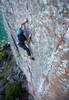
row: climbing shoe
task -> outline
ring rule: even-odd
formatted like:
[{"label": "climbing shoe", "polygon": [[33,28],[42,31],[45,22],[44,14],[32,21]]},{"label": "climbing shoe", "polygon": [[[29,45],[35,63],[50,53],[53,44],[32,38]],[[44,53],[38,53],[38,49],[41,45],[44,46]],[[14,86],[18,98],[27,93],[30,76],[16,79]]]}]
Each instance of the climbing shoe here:
[{"label": "climbing shoe", "polygon": [[30,59],[35,60],[35,58],[33,57]]},{"label": "climbing shoe", "polygon": [[35,58],[34,57],[30,57],[31,60],[35,60]]}]

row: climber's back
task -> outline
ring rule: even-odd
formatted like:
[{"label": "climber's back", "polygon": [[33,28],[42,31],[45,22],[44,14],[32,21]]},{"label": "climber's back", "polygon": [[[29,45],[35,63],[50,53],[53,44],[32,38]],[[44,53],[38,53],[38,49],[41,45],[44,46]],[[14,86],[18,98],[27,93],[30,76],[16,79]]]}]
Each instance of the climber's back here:
[{"label": "climber's back", "polygon": [[18,42],[19,46],[20,46],[24,45],[24,41],[26,41],[27,40],[24,34],[24,30],[22,29],[22,25],[23,25],[29,20],[24,20],[20,25],[18,30],[17,30]]}]

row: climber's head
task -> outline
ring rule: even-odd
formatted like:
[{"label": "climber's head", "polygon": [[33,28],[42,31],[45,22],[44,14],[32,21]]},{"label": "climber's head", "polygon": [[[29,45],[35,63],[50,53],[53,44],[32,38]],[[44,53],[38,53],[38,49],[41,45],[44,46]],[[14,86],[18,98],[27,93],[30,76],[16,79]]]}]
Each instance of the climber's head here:
[{"label": "climber's head", "polygon": [[17,35],[19,35],[23,33],[23,31],[20,27],[17,31]]}]

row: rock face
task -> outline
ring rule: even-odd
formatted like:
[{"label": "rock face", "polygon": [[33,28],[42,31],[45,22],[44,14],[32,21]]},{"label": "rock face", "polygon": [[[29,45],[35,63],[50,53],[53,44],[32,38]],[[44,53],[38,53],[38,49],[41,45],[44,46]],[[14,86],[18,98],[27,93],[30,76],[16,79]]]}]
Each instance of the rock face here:
[{"label": "rock face", "polygon": [[[8,36],[10,40],[11,46],[12,51],[16,59],[17,63],[25,74],[28,80],[29,92],[34,96],[35,100],[69,100],[69,0],[1,0],[0,3],[0,11],[2,12],[5,28],[7,32]],[[25,33],[26,37],[30,32],[32,35],[32,39],[30,44],[29,47],[31,49],[32,53],[35,58],[35,61],[30,60],[25,51],[17,45],[17,37],[16,32],[19,25],[25,18],[28,18],[29,22],[25,25],[24,26]]]}]

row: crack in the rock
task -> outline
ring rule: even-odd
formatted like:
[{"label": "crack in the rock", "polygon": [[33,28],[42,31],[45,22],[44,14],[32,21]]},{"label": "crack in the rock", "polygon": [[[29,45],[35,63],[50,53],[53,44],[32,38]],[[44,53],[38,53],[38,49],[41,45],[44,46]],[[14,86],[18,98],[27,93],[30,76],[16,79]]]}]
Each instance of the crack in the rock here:
[{"label": "crack in the rock", "polygon": [[55,49],[56,52],[62,42],[64,42],[64,37],[68,28],[68,25],[66,25],[64,31],[63,29],[63,34],[61,34],[61,36],[56,48]]},{"label": "crack in the rock", "polygon": [[33,89],[33,93],[35,94],[34,88],[33,85],[32,77],[32,73],[30,68],[28,64],[28,60],[27,63],[28,70],[30,74],[31,82]]},{"label": "crack in the rock", "polygon": [[17,46],[14,38],[12,34],[11,35],[11,36],[15,45],[18,52],[18,56],[20,56],[19,50]]},{"label": "crack in the rock", "polygon": [[27,0],[26,5],[27,11],[28,9],[28,0]]}]

